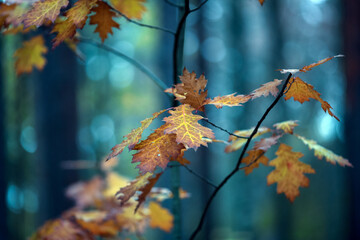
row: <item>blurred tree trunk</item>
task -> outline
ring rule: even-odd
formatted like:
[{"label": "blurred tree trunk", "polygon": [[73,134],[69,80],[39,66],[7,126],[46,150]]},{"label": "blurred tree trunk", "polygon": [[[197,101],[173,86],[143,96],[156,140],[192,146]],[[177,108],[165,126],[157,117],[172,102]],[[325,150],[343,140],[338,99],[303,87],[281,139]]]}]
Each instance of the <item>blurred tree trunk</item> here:
[{"label": "blurred tree trunk", "polygon": [[[6,179],[6,166],[7,160],[5,150],[6,146],[5,141],[5,112],[4,105],[5,107],[4,88],[4,76],[3,71],[1,71],[0,80],[0,166],[1,164],[0,171],[0,217],[1,215],[0,222],[0,239],[8,239],[7,222],[7,217],[6,194],[7,182]],[[0,56],[3,57],[2,51],[2,47],[0,49]],[[2,46],[1,38],[0,40],[0,46]],[[1,69],[3,69],[3,65],[1,65]],[[0,58],[3,59],[5,58]]]},{"label": "blurred tree trunk", "polygon": [[36,97],[35,103],[36,109],[36,121],[37,125],[39,149],[38,150],[38,164],[41,173],[40,180],[40,205],[42,210],[40,218],[41,222],[58,216],[67,208],[71,206],[71,202],[64,195],[66,187],[77,179],[76,172],[62,169],[60,165],[62,161],[77,159],[77,124],[76,89],[77,84],[76,67],[76,55],[63,44],[54,50],[50,50],[47,56],[47,64],[39,76],[35,81]]},{"label": "blurred tree trunk", "polygon": [[345,18],[344,23],[345,48],[346,74],[347,83],[346,96],[346,131],[347,155],[355,167],[355,168],[349,170],[350,180],[350,204],[348,209],[350,216],[350,230],[349,239],[360,239],[360,188],[360,175],[358,146],[360,146],[360,128],[359,124],[360,120],[360,113],[359,109],[360,99],[360,21],[360,2],[356,0],[344,0],[344,14]]}]

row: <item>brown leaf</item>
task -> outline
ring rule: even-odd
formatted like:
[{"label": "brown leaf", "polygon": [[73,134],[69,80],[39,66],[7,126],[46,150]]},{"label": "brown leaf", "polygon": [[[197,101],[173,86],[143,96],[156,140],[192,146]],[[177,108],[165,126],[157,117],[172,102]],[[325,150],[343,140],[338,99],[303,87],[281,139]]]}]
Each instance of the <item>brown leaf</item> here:
[{"label": "brown leaf", "polygon": [[264,84],[259,88],[253,91],[250,95],[252,99],[254,99],[263,96],[267,97],[270,94],[274,96],[275,97],[278,93],[279,91],[277,87],[281,84],[282,80],[275,79],[275,80]]}]

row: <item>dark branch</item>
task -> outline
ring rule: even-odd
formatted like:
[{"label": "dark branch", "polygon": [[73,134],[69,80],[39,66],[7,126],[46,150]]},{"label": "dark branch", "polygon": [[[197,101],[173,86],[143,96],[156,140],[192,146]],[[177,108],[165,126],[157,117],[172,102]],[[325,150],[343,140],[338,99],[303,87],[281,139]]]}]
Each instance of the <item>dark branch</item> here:
[{"label": "dark branch", "polygon": [[211,182],[211,181],[204,177],[199,174],[193,170],[188,167],[189,166],[183,165],[182,165],[186,170],[200,179],[204,182],[211,186],[215,188],[217,188],[217,186]]},{"label": "dark branch", "polygon": [[209,121],[208,119],[204,118],[202,119],[200,119],[208,123],[216,128],[217,128],[223,131],[232,136],[234,136],[238,138],[248,139],[249,137],[240,136],[232,133],[225,129]]},{"label": "dark branch", "polygon": [[207,1],[208,3],[208,0],[204,0],[199,6],[191,10],[190,11],[190,12],[194,12],[199,10]]},{"label": "dark branch", "polygon": [[261,118],[258,122],[252,133],[248,139],[240,155],[237,163],[235,167],[224,179],[218,186],[214,191],[207,202],[207,203],[203,212],[201,218],[197,227],[192,234],[190,238],[192,240],[194,239],[201,230],[202,227],[205,220],[206,215],[211,204],[215,197],[219,191],[227,182],[233,175],[239,171],[239,167],[241,163],[245,153],[253,137],[254,137],[262,123],[265,119],[269,113],[278,102],[283,95],[287,86],[288,83],[291,78],[292,74],[290,73],[287,78],[281,90],[273,102],[267,109]]}]

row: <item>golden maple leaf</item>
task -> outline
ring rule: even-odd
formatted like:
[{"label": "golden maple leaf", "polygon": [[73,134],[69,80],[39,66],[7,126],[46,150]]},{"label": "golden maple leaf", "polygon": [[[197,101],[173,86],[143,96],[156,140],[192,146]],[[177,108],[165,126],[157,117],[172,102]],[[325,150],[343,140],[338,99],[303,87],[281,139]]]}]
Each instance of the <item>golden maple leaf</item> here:
[{"label": "golden maple leaf", "polygon": [[298,127],[297,120],[287,120],[289,121],[285,121],[274,124],[273,127],[274,127],[278,130],[282,130],[285,133],[293,134],[293,130],[297,125]]},{"label": "golden maple leaf", "polygon": [[174,218],[172,214],[166,209],[161,207],[159,203],[154,202],[150,202],[149,206],[150,214],[150,227],[155,228],[157,227],[167,232],[170,232],[173,227],[173,220]]},{"label": "golden maple leaf", "polygon": [[199,116],[192,113],[195,109],[187,104],[183,104],[170,111],[171,116],[163,118],[167,124],[165,130],[165,134],[176,134],[176,139],[177,143],[182,143],[188,148],[194,148],[195,150],[202,145],[207,146],[207,142],[202,138],[214,138],[214,134],[211,129],[204,127],[197,122],[204,117]]},{"label": "golden maple leaf", "polygon": [[285,94],[285,100],[287,100],[293,97],[295,102],[296,101],[302,103],[310,100],[310,98],[314,99],[320,102],[321,104],[322,109],[326,112],[328,112],[330,116],[332,116],[339,121],[339,119],[333,114],[331,110],[332,108],[329,103],[328,103],[321,98],[320,97],[320,93],[315,90],[313,86],[305,82],[298,77],[291,79],[287,86],[288,90]]},{"label": "golden maple leaf", "polygon": [[263,96],[267,97],[270,94],[274,96],[276,96],[277,95],[279,91],[277,87],[281,84],[282,80],[274,79],[274,81],[271,81],[262,85],[260,88],[254,90],[250,95],[252,99],[254,99]]},{"label": "golden maple leaf", "polygon": [[275,183],[277,183],[277,194],[284,193],[288,199],[292,202],[294,201],[296,197],[300,195],[299,187],[308,187],[309,183],[309,179],[303,173],[315,173],[315,170],[311,166],[300,161],[297,159],[302,158],[303,154],[299,152],[292,152],[291,147],[285,144],[280,144],[280,145],[276,153],[278,157],[271,161],[268,165],[276,167],[267,177],[267,181],[268,185]]},{"label": "golden maple leaf", "polygon": [[143,14],[146,10],[146,8],[143,4],[147,1],[145,0],[110,0],[111,5],[117,10],[123,14],[127,17],[131,19],[141,19]]},{"label": "golden maple leaf", "polygon": [[228,95],[215,97],[214,99],[206,99],[204,103],[202,104],[205,105],[210,104],[215,105],[216,108],[221,108],[224,106],[232,107],[237,106],[242,106],[241,103],[245,103],[251,99],[251,96],[247,95],[234,95],[237,93],[233,93]]},{"label": "golden maple leaf", "polygon": [[146,140],[142,141],[136,145],[133,149],[139,151],[133,155],[132,163],[141,163],[137,167],[140,171],[141,175],[148,172],[154,172],[157,167],[162,167],[160,168],[165,169],[168,163],[171,159],[176,160],[181,153],[181,151],[185,146],[182,144],[178,144],[176,140],[177,137],[176,134],[165,134],[165,130],[169,127],[169,124],[164,124],[154,131],[154,133],[150,134]]},{"label": "golden maple leaf", "polygon": [[314,154],[320,161],[323,157],[327,160],[326,161],[332,163],[330,164],[334,164],[338,163],[340,166],[345,167],[343,166],[353,167],[351,163],[346,159],[341,156],[338,155],[329,150],[318,144],[313,140],[309,140],[301,136],[297,135],[296,135],[303,143],[309,147],[309,149],[314,150]]},{"label": "golden maple leaf", "polygon": [[24,25],[25,27],[29,27],[34,25],[38,27],[40,26],[47,20],[54,22],[60,13],[60,9],[66,7],[70,1],[66,0],[41,0],[43,1],[38,1],[33,4],[31,9],[24,15]]},{"label": "golden maple leaf", "polygon": [[90,17],[90,24],[97,24],[97,26],[94,32],[98,32],[102,40],[103,43],[108,36],[108,34],[112,34],[112,28],[119,28],[120,26],[119,24],[112,19],[116,14],[116,13],[112,11],[110,6],[107,3],[103,2],[98,2],[98,6],[93,9],[93,13],[94,11],[96,13]]},{"label": "golden maple leaf", "polygon": [[206,84],[207,86],[207,81],[203,74],[197,79],[195,72],[190,73],[185,67],[182,76],[180,76],[181,83],[177,84],[172,88],[166,89],[165,92],[171,93],[177,98],[175,99],[179,101],[183,104],[188,104],[197,110],[204,111],[204,106],[207,95],[207,90],[205,90]]},{"label": "golden maple leaf", "polygon": [[141,125],[138,129],[133,129],[130,133],[124,136],[125,139],[121,143],[117,145],[112,148],[112,153],[109,154],[106,160],[108,160],[118,155],[127,147],[131,150],[133,149],[136,144],[140,141],[143,131],[151,124],[153,120],[159,116],[161,114],[167,110],[161,110],[161,111],[154,113],[153,116],[142,121],[141,120]]},{"label": "golden maple leaf", "polygon": [[34,67],[39,70],[43,69],[46,63],[46,59],[44,58],[43,54],[47,53],[48,49],[45,45],[43,37],[40,35],[35,37],[34,37],[27,41],[23,42],[23,46],[21,48],[17,49],[13,56],[16,58],[15,64],[16,74],[19,75],[25,73],[31,73]]},{"label": "golden maple leaf", "polygon": [[[231,143],[225,148],[225,152],[228,153],[236,151],[239,149],[246,143],[247,139],[245,138],[240,138],[231,135],[228,141]],[[249,137],[253,131],[255,129],[253,128],[245,130],[238,130],[233,133],[236,135],[242,137]],[[270,129],[266,127],[260,127],[254,137],[255,138],[266,133],[270,131]]]},{"label": "golden maple leaf", "polygon": [[247,152],[248,154],[249,155],[244,158],[243,157],[242,163],[249,165],[250,166],[246,166],[244,169],[246,175],[250,174],[253,170],[254,168],[258,168],[260,164],[261,163],[265,165],[268,165],[268,162],[269,160],[264,154],[265,151],[261,150],[251,150]]}]

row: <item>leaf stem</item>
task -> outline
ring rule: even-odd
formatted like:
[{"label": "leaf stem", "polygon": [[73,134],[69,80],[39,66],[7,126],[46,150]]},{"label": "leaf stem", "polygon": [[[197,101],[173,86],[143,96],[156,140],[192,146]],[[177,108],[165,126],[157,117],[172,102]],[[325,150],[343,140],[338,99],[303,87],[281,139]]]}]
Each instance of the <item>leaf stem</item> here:
[{"label": "leaf stem", "polygon": [[206,178],[202,176],[198,173],[193,170],[186,165],[182,165],[186,170],[200,179],[204,182],[211,186],[215,188],[217,188],[217,186],[211,182],[211,181]]},{"label": "leaf stem", "polygon": [[200,220],[197,227],[192,234],[190,238],[191,240],[195,239],[198,233],[200,232],[205,220],[206,215],[211,204],[217,194],[220,190],[227,182],[233,175],[239,171],[239,167],[241,163],[245,153],[253,137],[254,137],[262,123],[265,119],[269,113],[278,102],[283,95],[287,86],[288,83],[291,78],[292,74],[290,73],[287,78],[281,90],[271,105],[267,108],[265,112],[257,124],[247,141],[240,155],[237,163],[233,170],[227,175],[214,191],[208,200],[204,209]]},{"label": "leaf stem", "polygon": [[238,138],[248,139],[249,137],[240,136],[230,132],[227,130],[209,121],[208,119],[204,118],[202,119],[200,119],[208,123],[216,128],[217,128],[223,131],[232,136],[234,136]]},{"label": "leaf stem", "polygon": [[[161,80],[150,70],[144,65],[136,60],[128,56],[121,52],[120,52],[113,48],[109,46],[103,44],[94,40],[83,37],[77,37],[78,40],[83,43],[90,44],[99,48],[101,48],[113,54],[122,58],[137,68],[146,75],[163,91],[168,88],[165,83]],[[170,94],[165,93],[170,97],[171,98]]]}]

